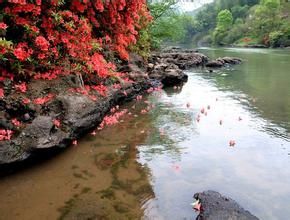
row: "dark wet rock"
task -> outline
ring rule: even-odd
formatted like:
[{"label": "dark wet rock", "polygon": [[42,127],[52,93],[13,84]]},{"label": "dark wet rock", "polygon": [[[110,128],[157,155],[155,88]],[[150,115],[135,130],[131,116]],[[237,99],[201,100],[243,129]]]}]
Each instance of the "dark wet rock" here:
[{"label": "dark wet rock", "polygon": [[30,156],[30,153],[25,151],[20,145],[15,142],[17,141],[0,141],[0,166],[1,164],[5,164],[22,161],[26,159]]},{"label": "dark wet rock", "polygon": [[196,193],[194,196],[195,199],[199,199],[201,203],[201,211],[197,219],[198,220],[231,220],[235,219],[242,220],[258,220],[258,218],[253,215],[248,211],[244,209],[236,202],[232,199],[221,195],[220,193],[213,191],[207,191],[200,193]]},{"label": "dark wet rock", "polygon": [[4,118],[0,118],[0,129],[12,130],[14,126],[13,127],[12,123],[10,123],[7,119],[3,117]]},{"label": "dark wet rock", "polygon": [[235,57],[225,57],[221,58],[218,58],[214,60],[212,60],[206,63],[205,67],[218,68],[223,67],[227,65],[234,65],[239,64],[243,61],[239,58]]},{"label": "dark wet rock", "polygon": [[243,61],[239,58],[235,57],[225,57],[221,58],[225,63],[232,64],[239,64]]},{"label": "dark wet rock", "polygon": [[158,80],[165,86],[170,86],[182,83],[187,81],[187,75],[176,65],[174,64],[163,63],[155,65],[154,70],[149,74],[150,78]]},{"label": "dark wet rock", "polygon": [[223,65],[225,64],[217,60],[214,60],[209,62],[206,64],[206,67],[210,67],[217,68],[225,66]]},{"label": "dark wet rock", "polygon": [[21,143],[21,147],[28,152],[41,149],[44,149],[63,146],[62,143],[63,142],[69,138],[69,134],[55,127],[53,123],[53,118],[49,116],[38,116],[22,131],[18,138],[19,142]]},{"label": "dark wet rock", "polygon": [[183,70],[195,67],[204,65],[208,60],[208,57],[200,53],[179,51],[180,52],[168,52],[154,53],[149,59],[149,63],[153,63],[156,65],[164,64],[164,63],[177,65],[179,68]]},{"label": "dark wet rock", "polygon": [[197,53],[193,50],[182,50],[178,48],[173,48],[157,53],[153,53],[149,59],[149,63],[147,65],[147,71],[150,79],[155,79],[161,81],[164,86],[171,86],[182,83],[187,81],[188,76],[182,71],[194,67],[202,66],[209,60],[204,54]]},{"label": "dark wet rock", "polygon": [[102,118],[102,111],[109,108],[109,103],[105,102],[98,102],[98,104],[91,100],[87,96],[71,95],[59,95],[55,100],[61,102],[63,107],[64,115],[63,123],[66,124],[73,134],[77,134],[82,133],[91,128],[94,127],[101,122]]}]

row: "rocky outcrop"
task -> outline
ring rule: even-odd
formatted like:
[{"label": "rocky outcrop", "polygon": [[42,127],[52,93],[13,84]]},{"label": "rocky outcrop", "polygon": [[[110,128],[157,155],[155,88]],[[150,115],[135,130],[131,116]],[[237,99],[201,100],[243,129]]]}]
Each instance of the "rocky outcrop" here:
[{"label": "rocky outcrop", "polygon": [[208,61],[210,62],[207,62],[205,66],[207,67],[214,68],[218,68],[223,67],[227,65],[234,65],[239,64],[243,61],[239,58],[233,57],[224,57],[222,58],[218,58],[214,60]]},{"label": "rocky outcrop", "polygon": [[[157,86],[158,84],[153,85],[152,81],[143,79],[143,82],[133,83],[125,85],[119,90],[111,89],[108,95],[96,102],[85,95],[72,93],[73,94],[62,93],[58,94],[53,100],[46,105],[46,114],[38,113],[31,123],[28,123],[19,133],[16,138],[8,141],[0,141],[0,164],[7,164],[19,161],[22,161],[36,154],[41,151],[58,148],[63,148],[69,145],[74,140],[78,138],[93,128],[100,124],[105,114],[109,112],[111,108],[115,105],[134,98],[138,95],[152,86]],[[57,128],[53,121],[57,118],[61,121],[61,126]]]},{"label": "rocky outcrop", "polygon": [[232,199],[221,195],[220,193],[213,191],[207,191],[200,193],[196,193],[194,196],[195,199],[200,201],[201,205],[201,209],[200,213],[197,218],[197,220],[215,220],[219,219],[226,220],[231,220],[235,219],[244,220],[258,220],[258,218],[253,215],[248,211],[244,209],[236,202]]},{"label": "rocky outcrop", "polygon": [[183,71],[184,70],[195,67],[202,66],[208,61],[208,58],[204,55],[197,52],[193,50],[181,50],[176,48],[166,50],[161,53],[153,53],[148,62],[147,69],[148,74],[150,78],[158,80],[162,82],[164,86],[170,86],[182,83],[187,81],[188,77]]}]

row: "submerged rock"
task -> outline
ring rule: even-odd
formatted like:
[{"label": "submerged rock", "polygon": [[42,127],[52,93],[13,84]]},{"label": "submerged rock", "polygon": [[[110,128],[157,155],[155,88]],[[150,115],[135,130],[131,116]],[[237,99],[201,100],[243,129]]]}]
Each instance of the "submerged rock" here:
[{"label": "submerged rock", "polygon": [[200,201],[201,205],[201,209],[200,213],[197,218],[197,220],[236,220],[234,219],[241,220],[258,220],[258,218],[253,215],[248,211],[244,209],[236,202],[232,199],[221,195],[220,193],[213,191],[207,191],[200,193],[195,193],[194,198]]}]

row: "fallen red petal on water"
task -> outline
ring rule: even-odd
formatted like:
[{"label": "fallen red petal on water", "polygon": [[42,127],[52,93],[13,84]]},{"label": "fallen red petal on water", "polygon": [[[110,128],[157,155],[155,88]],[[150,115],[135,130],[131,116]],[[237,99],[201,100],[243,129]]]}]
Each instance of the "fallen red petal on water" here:
[{"label": "fallen red petal on water", "polygon": [[235,142],[234,140],[230,140],[229,142],[229,146],[232,147],[234,147],[236,143]]},{"label": "fallen red petal on water", "polygon": [[175,171],[179,171],[180,170],[180,166],[178,165],[173,165],[172,167]]}]

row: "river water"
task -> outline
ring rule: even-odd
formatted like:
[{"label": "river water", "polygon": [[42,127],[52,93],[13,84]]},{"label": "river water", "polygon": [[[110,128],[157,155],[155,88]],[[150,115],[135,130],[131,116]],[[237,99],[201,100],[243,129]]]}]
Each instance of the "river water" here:
[{"label": "river water", "polygon": [[[179,88],[171,88],[153,93],[136,102],[129,103],[121,107],[131,112],[120,119],[118,124],[105,128],[94,135],[90,134],[80,140],[78,145],[71,148],[51,159],[1,179],[0,184],[0,219],[141,219],[195,219],[196,215],[190,205],[194,193],[206,190],[215,190],[234,199],[245,208],[261,219],[289,219],[290,213],[290,61],[290,50],[251,49],[216,49],[202,48],[201,51],[213,58],[221,56],[237,56],[244,60],[243,64],[210,73],[203,69],[195,69],[188,71],[189,79],[185,85]],[[235,146],[228,146],[231,139],[235,142]]]}]

